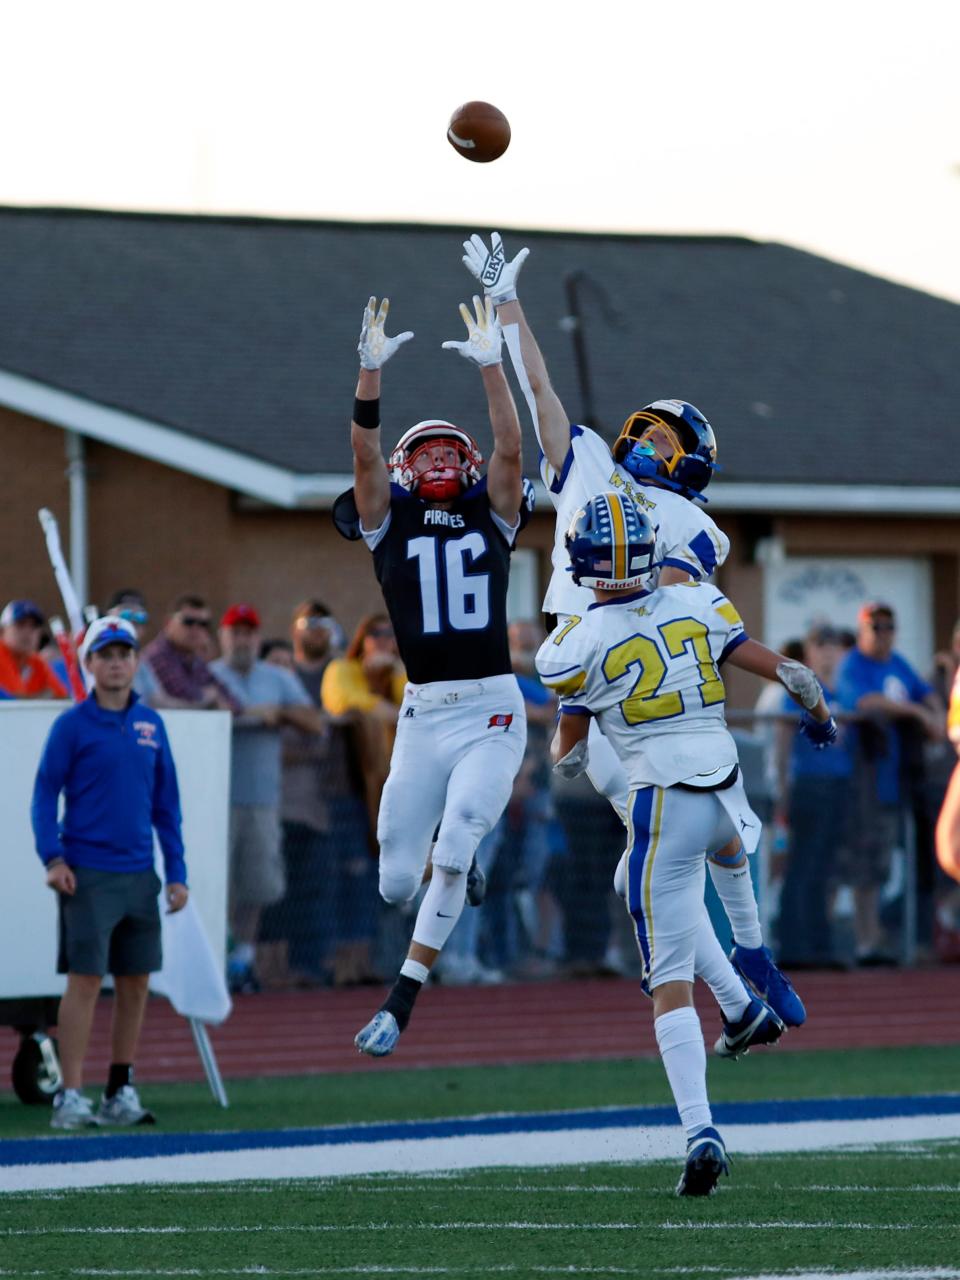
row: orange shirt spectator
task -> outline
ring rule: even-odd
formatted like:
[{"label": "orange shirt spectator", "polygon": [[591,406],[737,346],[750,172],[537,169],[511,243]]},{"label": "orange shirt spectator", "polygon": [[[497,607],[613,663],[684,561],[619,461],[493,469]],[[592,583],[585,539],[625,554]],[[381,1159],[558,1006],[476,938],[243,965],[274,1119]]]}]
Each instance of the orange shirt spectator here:
[{"label": "orange shirt spectator", "polygon": [[0,615],[0,694],[13,699],[53,698],[66,700],[69,696],[65,686],[37,652],[45,617],[36,605],[26,599],[8,602]]}]

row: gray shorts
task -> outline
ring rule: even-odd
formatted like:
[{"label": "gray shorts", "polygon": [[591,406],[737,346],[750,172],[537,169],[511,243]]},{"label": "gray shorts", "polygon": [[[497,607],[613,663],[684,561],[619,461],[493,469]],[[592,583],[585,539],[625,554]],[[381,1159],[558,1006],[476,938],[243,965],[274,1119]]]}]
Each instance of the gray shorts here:
[{"label": "gray shorts", "polygon": [[142,975],[160,970],[162,966],[161,927],[158,898],[162,883],[153,869],[136,872],[115,872],[75,866],[76,890],[72,896],[59,894],[59,943],[58,972],[102,976],[107,972],[120,976]]},{"label": "gray shorts", "polygon": [[233,906],[267,906],[282,900],[286,890],[285,869],[282,855],[280,826],[278,810],[271,806],[247,806],[233,805],[230,812],[230,898]]}]

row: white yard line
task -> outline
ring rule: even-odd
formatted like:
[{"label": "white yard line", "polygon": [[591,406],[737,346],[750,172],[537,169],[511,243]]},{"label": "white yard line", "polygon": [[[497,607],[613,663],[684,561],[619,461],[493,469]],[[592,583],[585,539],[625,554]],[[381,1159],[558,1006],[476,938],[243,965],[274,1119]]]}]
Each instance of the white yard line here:
[{"label": "white yard line", "polygon": [[657,1267],[588,1266],[568,1265],[559,1270],[556,1266],[502,1265],[452,1266],[400,1266],[371,1264],[339,1267],[281,1268],[258,1266],[222,1268],[134,1268],[112,1269],[83,1267],[48,1271],[42,1269],[10,1270],[0,1267],[0,1277],[55,1277],[60,1280],[65,1276],[110,1278],[119,1277],[173,1278],[188,1277],[253,1276],[273,1278],[357,1276],[485,1276],[523,1274],[594,1276],[680,1276],[714,1274],[734,1280],[960,1280],[960,1271],[948,1268],[900,1267],[853,1272],[839,1268],[813,1272],[794,1269],[750,1276],[739,1273],[735,1267],[710,1265]]},{"label": "white yard line", "polygon": [[763,1221],[699,1222],[693,1219],[640,1224],[635,1220],[624,1222],[565,1222],[503,1221],[492,1219],[483,1221],[415,1222],[391,1222],[340,1224],[333,1223],[177,1226],[48,1226],[32,1228],[0,1228],[0,1239],[66,1236],[186,1236],[203,1235],[344,1234],[375,1232],[405,1233],[474,1231],[478,1230],[563,1232],[636,1231],[641,1224],[645,1231],[683,1231],[716,1230],[734,1234],[744,1231],[823,1230],[905,1232],[942,1234],[960,1232],[960,1223],[908,1224],[848,1222],[831,1220],[801,1221],[779,1220]]},{"label": "white yard line", "polygon": [[[143,1184],[235,1182],[252,1178],[258,1180],[340,1177],[389,1172],[409,1174],[491,1167],[579,1166],[598,1163],[632,1164],[667,1159],[682,1161],[684,1146],[680,1127],[581,1129],[404,1140],[188,1154],[47,1165],[25,1165],[0,1167],[0,1192]],[[960,1137],[960,1114],[839,1121],[809,1121],[781,1124],[725,1126],[723,1134],[732,1155],[824,1151],[853,1144],[862,1146]]]}]

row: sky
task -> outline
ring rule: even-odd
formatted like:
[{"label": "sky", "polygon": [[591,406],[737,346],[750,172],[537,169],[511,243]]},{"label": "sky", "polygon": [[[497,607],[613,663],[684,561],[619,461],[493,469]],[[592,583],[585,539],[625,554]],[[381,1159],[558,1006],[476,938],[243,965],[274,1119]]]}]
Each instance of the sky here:
[{"label": "sky", "polygon": [[[0,205],[38,205],[468,224],[479,230],[536,227],[657,233],[734,234],[784,242],[960,302],[960,6],[949,1],[809,0],[805,5],[703,0],[582,0],[578,3],[414,3],[179,0],[32,2],[0,6],[4,72],[0,82]],[[448,118],[458,104],[474,97],[496,103],[510,118],[514,138],[505,157],[487,166],[466,162],[445,141]]]}]

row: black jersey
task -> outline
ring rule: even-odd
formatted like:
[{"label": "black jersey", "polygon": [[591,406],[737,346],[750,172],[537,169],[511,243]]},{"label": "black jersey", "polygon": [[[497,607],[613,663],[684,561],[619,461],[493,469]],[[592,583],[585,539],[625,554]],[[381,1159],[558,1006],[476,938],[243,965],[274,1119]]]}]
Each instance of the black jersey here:
[{"label": "black jersey", "polygon": [[373,549],[375,570],[396,635],[399,651],[410,680],[417,684],[439,681],[474,680],[512,672],[507,635],[506,603],[511,545],[493,517],[485,477],[445,509],[432,506],[392,484],[388,527]]}]

